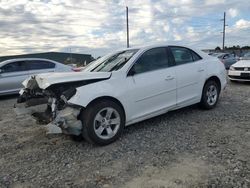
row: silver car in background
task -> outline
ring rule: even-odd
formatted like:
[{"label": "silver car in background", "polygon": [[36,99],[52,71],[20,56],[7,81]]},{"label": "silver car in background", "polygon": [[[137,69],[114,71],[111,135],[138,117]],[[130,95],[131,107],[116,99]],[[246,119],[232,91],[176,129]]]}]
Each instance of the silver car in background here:
[{"label": "silver car in background", "polygon": [[244,60],[250,60],[250,52],[249,52],[245,54],[239,59]]},{"label": "silver car in background", "polygon": [[5,95],[18,93],[23,87],[22,82],[30,76],[35,75],[40,73],[57,72],[66,72],[73,71],[71,67],[52,60],[37,58],[20,58],[16,59],[12,59],[1,62],[0,63],[0,95]]},{"label": "silver car in background", "polygon": [[219,58],[219,59],[224,65],[226,69],[229,69],[231,65],[232,65],[238,61],[238,59],[234,54],[226,53],[223,53],[219,54],[215,57]]}]

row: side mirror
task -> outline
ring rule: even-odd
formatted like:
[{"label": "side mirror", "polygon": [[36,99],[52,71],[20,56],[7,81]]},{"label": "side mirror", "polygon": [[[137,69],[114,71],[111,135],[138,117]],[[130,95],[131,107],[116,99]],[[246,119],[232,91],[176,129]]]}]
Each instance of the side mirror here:
[{"label": "side mirror", "polygon": [[127,77],[128,76],[133,76],[137,73],[136,72],[134,68],[134,66],[133,66],[128,73]]}]

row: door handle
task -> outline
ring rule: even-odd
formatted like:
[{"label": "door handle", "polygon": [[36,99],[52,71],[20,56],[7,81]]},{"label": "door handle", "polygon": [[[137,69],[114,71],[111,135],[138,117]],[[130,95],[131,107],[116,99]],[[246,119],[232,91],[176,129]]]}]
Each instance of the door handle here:
[{"label": "door handle", "polygon": [[198,72],[203,72],[205,70],[203,69],[199,69]]},{"label": "door handle", "polygon": [[164,79],[167,81],[173,80],[175,78],[172,76],[168,76]]}]

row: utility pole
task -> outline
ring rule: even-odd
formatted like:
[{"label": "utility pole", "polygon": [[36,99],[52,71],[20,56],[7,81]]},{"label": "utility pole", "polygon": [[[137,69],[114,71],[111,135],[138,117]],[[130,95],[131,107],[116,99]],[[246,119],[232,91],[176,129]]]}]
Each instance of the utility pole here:
[{"label": "utility pole", "polygon": [[70,52],[70,62],[72,65],[72,55],[71,48],[69,48]]},{"label": "utility pole", "polygon": [[226,20],[226,12],[224,12],[224,18],[222,19],[223,23],[223,43],[222,48],[224,52],[225,46],[225,34]]},{"label": "utility pole", "polygon": [[128,8],[126,5],[126,19],[127,33],[127,48],[129,48],[129,21],[128,18],[129,20],[128,15]]}]

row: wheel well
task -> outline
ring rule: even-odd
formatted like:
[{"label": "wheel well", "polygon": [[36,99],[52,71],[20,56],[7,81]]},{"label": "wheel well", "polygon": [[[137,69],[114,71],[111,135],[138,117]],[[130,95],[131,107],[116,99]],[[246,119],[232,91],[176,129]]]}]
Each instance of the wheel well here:
[{"label": "wheel well", "polygon": [[125,110],[121,102],[117,99],[113,97],[107,96],[101,96],[103,97],[99,97],[93,100],[88,104],[86,108],[94,103],[97,103],[102,100],[108,100],[114,102],[119,105],[122,109],[124,114],[125,119],[126,121],[126,115]]},{"label": "wheel well", "polygon": [[218,84],[219,90],[220,93],[221,89],[221,84],[220,80],[217,76],[213,76],[209,78],[208,78],[205,83],[204,86],[208,81],[212,80],[214,81]]}]

